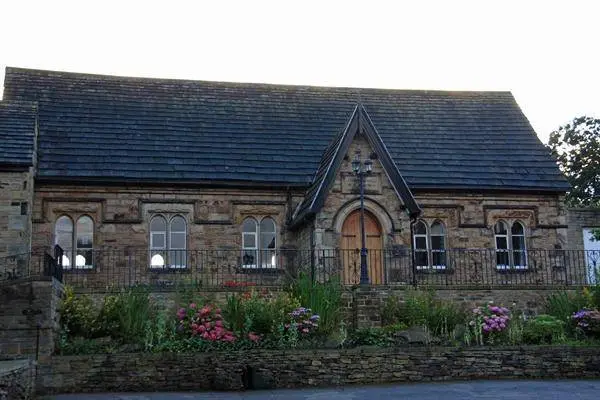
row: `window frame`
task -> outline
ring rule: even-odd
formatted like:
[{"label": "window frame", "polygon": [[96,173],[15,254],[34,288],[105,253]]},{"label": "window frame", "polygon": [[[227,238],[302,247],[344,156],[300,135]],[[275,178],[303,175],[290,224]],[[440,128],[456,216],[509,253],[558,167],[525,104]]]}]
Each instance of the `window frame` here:
[{"label": "window frame", "polygon": [[[54,223],[54,245],[60,246],[63,251],[63,255],[60,261],[62,268],[66,270],[90,270],[95,268],[94,255],[95,223],[93,217],[87,214],[81,214],[74,218],[68,214],[60,214]],[[78,240],[80,236],[80,222],[85,218],[89,219],[91,226],[91,236],[90,247],[82,247],[78,245]],[[59,243],[58,222],[63,218],[69,221],[70,229],[68,241],[69,241],[69,247],[64,247]],[[82,256],[79,251],[91,252],[91,264],[78,265],[77,261],[77,257]],[[65,257],[68,261],[68,266],[65,262]],[[64,242],[64,240],[60,240],[60,242]],[[60,234],[67,234],[64,232]]]},{"label": "window frame", "polygon": [[[413,227],[413,249],[415,257],[415,268],[418,270],[436,270],[443,271],[447,269],[447,249],[446,245],[447,231],[445,225],[442,221],[435,219],[430,226],[425,220],[418,220],[416,224]],[[427,253],[427,265],[417,265],[417,253]],[[442,247],[439,249],[433,249],[432,236],[442,237]],[[434,265],[434,253],[438,253],[443,254],[444,264]],[[437,224],[441,225],[442,230],[442,234],[432,234],[432,227]],[[417,246],[417,238],[425,239],[425,249],[419,248]],[[425,228],[425,233],[416,233],[416,226],[421,223]]]},{"label": "window frame", "polygon": [[[504,271],[519,270],[524,271],[529,269],[527,252],[526,235],[526,226],[521,220],[515,220],[510,222],[502,219],[497,220],[492,229],[494,234],[495,253],[496,257],[495,268],[499,271]],[[524,247],[521,249],[516,249],[515,250],[513,240],[516,237],[522,238],[521,242]],[[504,224],[506,234],[500,234],[496,233],[496,226],[500,223]],[[505,252],[508,264],[499,263],[498,255]],[[515,256],[518,252],[522,255],[518,258],[524,260],[524,265],[517,265],[515,262]],[[506,243],[506,248],[500,249],[498,245],[498,239],[503,237]],[[513,228],[518,224],[521,228],[521,234],[517,234],[513,233]]]},{"label": "window frame", "polygon": [[[180,214],[166,215],[161,213],[153,214],[150,219],[148,227],[149,235],[149,260],[148,264],[150,269],[157,270],[171,270],[184,269],[188,268],[188,259],[187,255],[188,243],[188,223],[186,217]],[[172,248],[172,242],[173,241],[172,234],[174,233],[179,234],[184,233],[183,248]],[[172,231],[173,221],[180,218],[184,225],[184,231]],[[164,230],[153,230],[152,227],[153,220],[161,219],[164,224]],[[164,239],[162,247],[155,245],[154,235],[163,235]],[[157,255],[162,257],[163,265],[153,264],[152,260]],[[179,257],[178,253],[184,254]]]},{"label": "window frame", "polygon": [[[270,216],[265,216],[260,219],[252,216],[248,216],[242,221],[241,238],[241,267],[244,269],[276,269],[278,264],[277,259],[277,241],[277,224],[275,219]],[[274,244],[273,248],[268,247],[263,249],[262,244],[262,239],[265,234],[273,235]],[[273,226],[273,231],[263,232],[261,227],[264,221],[270,221]],[[250,236],[254,238],[254,247],[246,246],[246,236]],[[246,231],[245,226],[248,221],[252,221],[254,227],[254,231]],[[254,254],[254,263],[246,263],[248,253]]]}]

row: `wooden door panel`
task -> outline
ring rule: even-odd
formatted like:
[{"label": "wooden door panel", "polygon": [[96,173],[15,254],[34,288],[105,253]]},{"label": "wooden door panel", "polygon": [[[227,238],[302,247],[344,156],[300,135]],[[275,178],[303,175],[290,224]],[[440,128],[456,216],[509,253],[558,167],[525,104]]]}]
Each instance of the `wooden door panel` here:
[{"label": "wooden door panel", "polygon": [[[349,215],[344,222],[342,229],[342,242],[341,244],[342,262],[344,266],[344,283],[349,284],[358,284],[360,281],[360,253],[361,245],[360,222],[360,210],[356,210]],[[366,239],[366,247],[368,251],[367,260],[369,275],[369,282],[375,284],[379,284],[383,283],[383,264],[382,255],[383,239],[380,226],[376,218],[366,210],[364,216]]]}]

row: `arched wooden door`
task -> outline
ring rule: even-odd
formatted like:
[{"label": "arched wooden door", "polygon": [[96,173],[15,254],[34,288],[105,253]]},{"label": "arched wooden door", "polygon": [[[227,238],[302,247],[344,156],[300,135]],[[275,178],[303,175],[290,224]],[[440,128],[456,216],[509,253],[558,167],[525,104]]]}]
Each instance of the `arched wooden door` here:
[{"label": "arched wooden door", "polygon": [[[360,218],[360,210],[356,210],[349,215],[343,223],[342,232],[341,255],[343,264],[344,284],[356,284],[360,283],[360,257],[361,241]],[[373,284],[379,284],[383,283],[383,275],[382,256],[383,242],[382,231],[379,223],[375,217],[367,211],[365,211],[364,218],[366,238],[366,247],[368,250],[367,262],[369,278],[369,282]]]}]

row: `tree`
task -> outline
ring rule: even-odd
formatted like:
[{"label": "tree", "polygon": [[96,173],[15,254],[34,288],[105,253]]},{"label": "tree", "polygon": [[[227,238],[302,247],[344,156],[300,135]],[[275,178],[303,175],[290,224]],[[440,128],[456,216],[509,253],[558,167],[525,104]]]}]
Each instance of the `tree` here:
[{"label": "tree", "polygon": [[566,124],[550,134],[548,146],[552,154],[558,161],[560,168],[572,186],[572,190],[566,195],[566,201],[569,206],[586,207],[600,207],[600,119],[584,116],[575,119],[570,123]]},{"label": "tree", "polygon": [[[581,116],[550,134],[548,146],[553,156],[557,159],[560,168],[573,188],[566,196],[566,205],[580,207],[600,207],[600,119],[586,116]],[[600,228],[592,231],[595,240],[600,240]]]}]

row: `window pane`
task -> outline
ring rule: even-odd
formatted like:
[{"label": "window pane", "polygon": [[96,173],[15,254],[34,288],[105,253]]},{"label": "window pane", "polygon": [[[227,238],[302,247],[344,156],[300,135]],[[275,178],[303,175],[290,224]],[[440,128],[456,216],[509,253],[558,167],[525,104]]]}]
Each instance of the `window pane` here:
[{"label": "window pane", "polygon": [[508,248],[507,236],[496,236],[496,249],[501,250],[507,250]]},{"label": "window pane", "polygon": [[440,250],[445,248],[445,237],[443,236],[433,236],[432,234],[431,239],[431,246],[432,250]]},{"label": "window pane", "polygon": [[496,252],[496,260],[497,266],[508,266],[509,264],[508,259],[509,254],[508,251],[501,250]]},{"label": "window pane", "polygon": [[166,248],[166,244],[165,241],[166,237],[165,233],[152,233],[151,236],[151,248],[156,249],[162,249]]},{"label": "window pane", "polygon": [[186,232],[186,224],[184,218],[180,217],[181,216],[176,216],[171,220],[171,224],[170,228],[171,232]]},{"label": "window pane", "polygon": [[[77,220],[76,235],[77,235],[76,242],[77,249],[93,249],[93,221],[90,217],[86,216],[82,216]],[[92,264],[84,264],[89,266]],[[76,261],[76,266],[79,266]]]},{"label": "window pane", "polygon": [[260,249],[262,250],[269,249],[273,249],[276,247],[275,242],[275,234],[273,233],[262,233],[261,231]]},{"label": "window pane", "polygon": [[427,241],[425,236],[416,236],[415,239],[415,249],[419,249],[426,250],[427,248]]},{"label": "window pane", "polygon": [[169,259],[169,266],[172,268],[185,268],[186,266],[186,255],[187,255],[185,250],[170,250],[168,254],[169,254],[168,261]]},{"label": "window pane", "polygon": [[260,225],[260,229],[261,233],[275,233],[275,225],[274,221],[270,218],[265,218],[261,221]]},{"label": "window pane", "polygon": [[244,221],[243,226],[243,232],[251,232],[255,233],[257,225],[255,220],[251,218],[248,218]]},{"label": "window pane", "polygon": [[152,219],[150,227],[151,232],[165,232],[166,230],[166,220],[161,216],[157,216]]},{"label": "window pane", "polygon": [[55,244],[59,246],[64,250],[71,250],[73,245],[73,224],[70,218],[66,216],[62,216],[56,221],[55,228]]},{"label": "window pane", "polygon": [[414,233],[417,234],[426,234],[427,232],[427,230],[425,224],[421,221],[420,221],[415,225],[414,229]]},{"label": "window pane", "polygon": [[170,248],[173,249],[185,249],[186,247],[186,233],[171,232],[171,237]]},{"label": "window pane", "polygon": [[243,248],[256,248],[256,235],[252,233],[244,233],[243,236]]},{"label": "window pane", "polygon": [[519,235],[523,235],[524,234],[524,230],[522,225],[519,222],[515,222],[512,227],[511,232],[513,234]]},{"label": "window pane", "polygon": [[428,266],[428,256],[427,251],[418,251],[418,249],[415,253],[415,261],[417,266]]},{"label": "window pane", "polygon": [[249,265],[255,266],[256,264],[257,256],[257,252],[252,250],[244,250],[242,254],[242,262],[244,266],[251,266]]},{"label": "window pane", "polygon": [[445,230],[443,225],[439,222],[435,222],[431,227],[431,235],[444,235]]},{"label": "window pane", "polygon": [[525,267],[527,263],[526,262],[526,253],[523,251],[514,251],[513,254],[513,258],[515,267]]},{"label": "window pane", "polygon": [[163,267],[165,264],[164,257],[160,254],[153,254],[151,258],[151,267]]},{"label": "window pane", "polygon": [[513,250],[525,250],[525,240],[524,236],[513,235],[512,238],[512,245]]},{"label": "window pane", "polygon": [[93,252],[90,248],[90,250],[85,250],[79,249],[77,250],[76,263],[76,267],[79,268],[92,268],[93,266]]},{"label": "window pane", "polygon": [[432,250],[432,261],[434,266],[445,266],[446,264],[446,252],[444,251],[440,251]]},{"label": "window pane", "polygon": [[495,224],[494,231],[496,234],[505,235],[507,234],[507,230],[506,225],[503,221],[499,221]]}]

